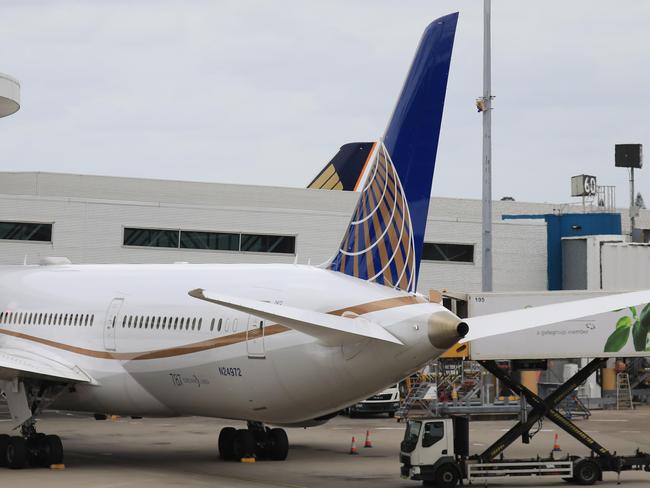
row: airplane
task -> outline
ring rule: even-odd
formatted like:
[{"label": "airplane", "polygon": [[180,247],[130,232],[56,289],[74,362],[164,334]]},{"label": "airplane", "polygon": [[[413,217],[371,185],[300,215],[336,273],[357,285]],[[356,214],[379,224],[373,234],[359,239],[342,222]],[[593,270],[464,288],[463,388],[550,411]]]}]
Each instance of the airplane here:
[{"label": "airplane", "polygon": [[245,421],[248,428],[223,427],[218,437],[219,456],[226,461],[250,457],[286,460],[290,447],[285,427],[304,427],[322,424],[344,408],[408,376],[458,342],[515,331],[650,301],[650,292],[629,293],[462,320],[439,304],[415,292],[458,13],[439,17],[426,28],[385,133],[373,147],[362,169],[364,178],[356,208],[331,261],[321,266],[290,264],[243,264],[75,265],[55,260],[48,265],[0,266],[0,387],[7,399],[13,429],[19,429],[20,435],[0,435],[0,462],[11,468],[54,465],[64,461],[60,437],[36,432],[36,419],[44,409],[147,417],[202,416]]}]

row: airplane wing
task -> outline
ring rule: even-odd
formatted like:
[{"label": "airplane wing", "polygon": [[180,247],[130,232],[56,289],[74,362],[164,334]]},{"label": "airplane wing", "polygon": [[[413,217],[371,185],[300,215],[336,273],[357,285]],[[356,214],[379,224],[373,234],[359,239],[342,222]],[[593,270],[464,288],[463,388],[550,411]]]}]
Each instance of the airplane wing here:
[{"label": "airplane wing", "polygon": [[16,349],[8,349],[4,348],[0,350],[0,380],[11,380],[24,377],[35,378],[62,383],[94,383],[95,381],[88,375],[78,368],[69,366],[54,360],[32,352]]},{"label": "airplane wing", "polygon": [[463,320],[469,327],[469,333],[459,342],[463,343],[482,338],[504,334],[570,320],[613,311],[650,302],[650,290],[631,292],[555,304],[546,305],[523,309],[479,316],[468,318]]},{"label": "airplane wing", "polygon": [[254,300],[211,293],[201,289],[196,289],[189,292],[190,296],[269,320],[314,337],[328,345],[336,345],[357,342],[362,339],[373,339],[403,345],[403,343],[380,325],[361,317],[352,318],[342,317],[304,309]]}]

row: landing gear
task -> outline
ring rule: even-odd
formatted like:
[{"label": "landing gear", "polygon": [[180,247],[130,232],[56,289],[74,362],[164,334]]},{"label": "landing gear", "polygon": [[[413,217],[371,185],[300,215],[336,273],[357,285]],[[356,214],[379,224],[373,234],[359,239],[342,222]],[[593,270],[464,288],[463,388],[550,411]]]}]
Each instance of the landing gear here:
[{"label": "landing gear", "polygon": [[17,421],[15,426],[20,426],[22,436],[0,435],[0,465],[13,469],[20,469],[28,466],[35,467],[46,467],[63,463],[63,448],[61,440],[58,436],[38,433],[35,428],[35,416],[53,400],[63,389],[60,385],[51,386],[25,381],[16,380],[10,381],[0,381],[0,389],[4,392],[12,418]]},{"label": "landing gear", "polygon": [[284,429],[276,428],[271,429],[258,422],[248,422],[248,429],[235,429],[231,427],[226,427],[221,430],[218,443],[220,456],[222,460],[237,461],[243,458],[270,459],[276,461],[284,460],[287,458],[289,447],[288,437]]}]

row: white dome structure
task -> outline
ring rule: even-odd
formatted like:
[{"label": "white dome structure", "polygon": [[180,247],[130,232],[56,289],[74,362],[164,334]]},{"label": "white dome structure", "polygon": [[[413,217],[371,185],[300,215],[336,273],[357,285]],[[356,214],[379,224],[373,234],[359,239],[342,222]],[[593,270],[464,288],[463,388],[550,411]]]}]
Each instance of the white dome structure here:
[{"label": "white dome structure", "polygon": [[11,115],[19,110],[20,106],[20,83],[14,78],[6,74],[0,73],[0,117],[5,117]]}]

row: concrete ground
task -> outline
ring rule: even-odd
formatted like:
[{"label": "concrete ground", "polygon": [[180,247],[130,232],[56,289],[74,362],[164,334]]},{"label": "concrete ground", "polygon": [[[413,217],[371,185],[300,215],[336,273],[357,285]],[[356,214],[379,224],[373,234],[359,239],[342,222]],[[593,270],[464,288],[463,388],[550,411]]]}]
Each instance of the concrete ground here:
[{"label": "concrete ground", "polygon": [[[364,488],[420,486],[416,482],[400,479],[398,453],[404,426],[388,418],[371,418],[351,419],[339,417],[318,428],[288,430],[291,448],[288,460],[283,462],[261,461],[251,465],[218,460],[216,445],[219,428],[233,424],[211,419],[197,418],[136,420],[125,418],[103,421],[62,413],[51,413],[38,423],[39,431],[60,434],[66,448],[64,472],[46,469],[0,470],[0,487],[126,487],[211,486],[240,488],[247,487],[341,487]],[[650,451],[650,407],[631,412],[597,411],[589,421],[577,421],[581,427],[612,451],[631,454],[637,447]],[[553,444],[553,435],[558,429],[546,421],[530,445],[515,444],[505,452],[508,457],[547,455]],[[474,452],[480,452],[512,425],[511,421],[488,421],[471,423],[471,447]],[[538,487],[569,486],[558,477],[499,480],[489,486],[533,486]],[[650,472],[629,472],[622,475],[623,487],[637,488],[650,486]],[[559,432],[561,448],[565,453],[580,454],[586,451],[563,432]],[[348,455],[352,435],[357,438],[360,453],[357,457]],[[607,473],[602,487],[616,487],[616,476]],[[372,449],[362,448],[366,429],[371,429]]]}]

